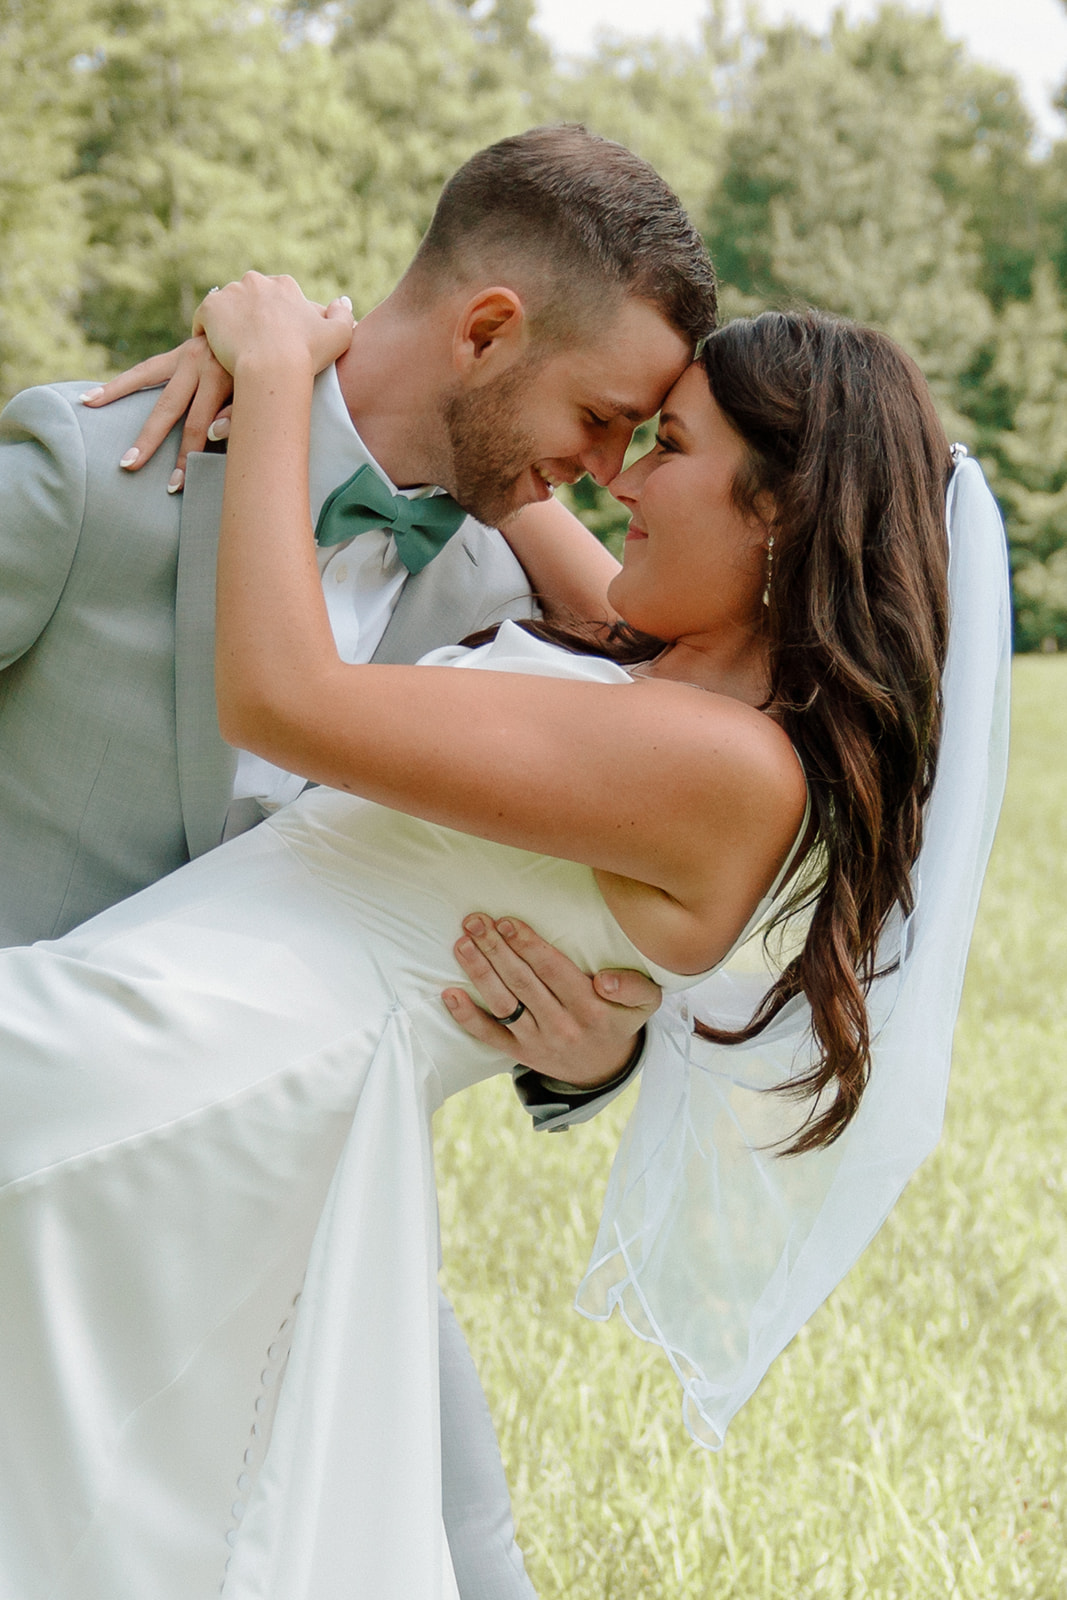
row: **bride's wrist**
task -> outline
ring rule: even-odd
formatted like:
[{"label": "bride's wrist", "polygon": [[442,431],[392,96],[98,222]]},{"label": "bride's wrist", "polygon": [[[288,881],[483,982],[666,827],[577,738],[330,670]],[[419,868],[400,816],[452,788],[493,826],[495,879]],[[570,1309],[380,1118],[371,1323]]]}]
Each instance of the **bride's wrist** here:
[{"label": "bride's wrist", "polygon": [[272,343],[269,348],[255,347],[237,353],[232,369],[233,381],[265,387],[274,383],[288,386],[303,379],[309,386],[315,376],[315,365],[307,346],[295,341],[286,344]]}]

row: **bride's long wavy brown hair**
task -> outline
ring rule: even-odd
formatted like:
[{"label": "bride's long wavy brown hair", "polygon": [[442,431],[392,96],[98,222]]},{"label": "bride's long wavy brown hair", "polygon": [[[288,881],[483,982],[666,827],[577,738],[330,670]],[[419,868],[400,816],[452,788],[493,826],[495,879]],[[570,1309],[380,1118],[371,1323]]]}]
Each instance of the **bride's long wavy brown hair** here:
[{"label": "bride's long wavy brown hair", "polygon": [[767,491],[776,505],[767,615],[771,693],[766,708],[788,733],[807,775],[816,830],[810,870],[781,910],[778,925],[810,906],[811,916],[802,948],[785,966],[746,1027],[732,1032],[697,1023],[697,1033],[721,1044],[752,1039],[800,992],[808,999],[819,1056],[789,1090],[812,1096],[813,1112],[788,1150],[794,1153],[834,1142],[853,1117],[869,1076],[871,1043],[866,998],[877,967],[879,938],[895,907],[905,917],[914,904],[911,874],[922,840],[924,807],[932,787],[941,733],[941,683],[948,629],[946,490],[952,467],[951,451],[922,374],[906,352],[876,331],[810,311],[768,314],[728,325],[709,340],[702,357],[712,395],[746,445],[746,462],[734,486],[735,502],[747,510]]},{"label": "bride's long wavy brown hair", "polygon": [[[940,682],[947,641],[947,550],[945,494],[952,467],[950,447],[916,363],[886,336],[848,321],[806,311],[770,312],[727,325],[709,338],[701,357],[712,395],[748,448],[732,496],[744,513],[774,500],[773,553],[764,619],[770,666],[770,697],[763,708],[781,723],[797,751],[809,784],[814,830],[804,865],[773,923],[776,929],[810,914],[802,949],[784,964],[747,1026],[731,1031],[696,1022],[697,1034],[721,1045],[752,1040],[800,993],[808,1000],[817,1052],[814,1066],[783,1089],[810,1101],[809,1115],[785,1154],[832,1144],[854,1116],[869,1076],[871,1041],[866,999],[878,965],[879,938],[895,908],[905,917],[913,905],[911,870],[921,845],[924,807],[932,786],[941,732]],[[622,625],[612,629],[526,624],[543,637],[628,664],[649,659],[665,646]]]}]

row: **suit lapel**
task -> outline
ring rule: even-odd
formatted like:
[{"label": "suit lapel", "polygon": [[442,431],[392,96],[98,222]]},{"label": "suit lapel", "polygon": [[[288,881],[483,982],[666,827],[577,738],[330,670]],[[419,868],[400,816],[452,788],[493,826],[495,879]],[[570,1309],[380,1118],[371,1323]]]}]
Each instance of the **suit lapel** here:
[{"label": "suit lapel", "polygon": [[408,664],[435,648],[456,643],[466,635],[508,616],[534,616],[527,577],[500,536],[468,520],[437,556],[423,570],[406,581],[382,639],[372,659],[381,664]]},{"label": "suit lapel", "polygon": [[237,756],[222,740],[217,723],[214,680],[216,558],[226,456],[203,453],[189,456],[183,499],[176,588],[175,671],[176,726],[179,785],[185,833],[191,858],[219,844],[232,791]]},{"label": "suit lapel", "polygon": [[[200,452],[189,456],[183,498],[176,587],[175,683],[178,772],[183,820],[190,857],[196,857],[220,843],[232,792],[237,754],[223,742],[217,724],[214,676],[216,562],[226,457]],[[406,663],[503,617],[536,615],[523,571],[500,536],[469,520],[429,565],[406,582],[373,660],[383,663]]]}]

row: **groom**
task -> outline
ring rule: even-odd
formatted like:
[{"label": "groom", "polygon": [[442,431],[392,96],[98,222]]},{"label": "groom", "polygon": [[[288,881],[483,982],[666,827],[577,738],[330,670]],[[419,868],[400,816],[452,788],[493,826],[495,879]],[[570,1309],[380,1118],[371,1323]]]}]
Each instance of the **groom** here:
[{"label": "groom", "polygon": [[[603,483],[617,474],[636,421],[651,414],[715,320],[711,263],[675,197],[645,162],[577,127],[538,129],[477,154],[447,185],[426,238],[396,291],[358,324],[348,353],[317,382],[312,420],[311,515],[363,465],[404,501],[443,485],[470,514],[429,564],[407,566],[387,525],[320,551],[324,595],[345,660],[407,661],[489,623],[533,612],[529,581],[493,525],[586,470]],[[214,563],[225,459],[200,452],[189,457],[182,496],[165,492],[177,468],[176,432],[155,452],[148,396],[98,411],[76,403],[84,385],[58,384],[19,395],[0,420],[0,944],[54,937],[292,799],[303,781],[224,746],[216,728],[213,685]],[[442,1425],[447,1529],[462,1600],[515,1600],[532,1595],[516,1546],[490,1423],[459,1331],[445,1306],[442,1316]],[[574,1048],[587,1082],[606,1077],[628,1051],[619,1032],[604,1060]],[[133,479],[119,471],[119,459],[138,428],[142,453]]]}]

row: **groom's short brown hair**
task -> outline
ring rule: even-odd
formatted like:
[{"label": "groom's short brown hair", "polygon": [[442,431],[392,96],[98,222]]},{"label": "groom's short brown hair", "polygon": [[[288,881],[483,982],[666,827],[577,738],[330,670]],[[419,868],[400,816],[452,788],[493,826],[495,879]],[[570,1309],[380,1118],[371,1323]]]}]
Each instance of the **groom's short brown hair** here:
[{"label": "groom's short brown hair", "polygon": [[541,337],[553,343],[586,336],[629,295],[649,300],[676,330],[696,345],[715,327],[717,306],[714,269],[703,242],[677,197],[653,167],[625,147],[591,133],[579,123],[538,127],[477,152],[445,185],[431,223],[406,277],[409,290],[432,293],[443,285],[502,277],[501,268],[518,268],[524,276],[532,326]]}]

